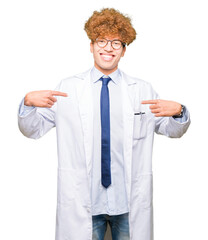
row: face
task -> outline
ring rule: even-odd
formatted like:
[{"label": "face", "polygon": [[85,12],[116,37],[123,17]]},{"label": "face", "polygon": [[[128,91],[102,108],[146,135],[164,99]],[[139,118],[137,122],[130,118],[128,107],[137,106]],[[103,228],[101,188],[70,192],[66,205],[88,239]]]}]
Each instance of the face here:
[{"label": "face", "polygon": [[[93,54],[94,60],[94,64],[96,68],[106,75],[108,75],[113,72],[118,68],[118,64],[122,56],[123,57],[124,56],[126,49],[127,48],[122,46],[120,49],[117,50],[113,49],[110,42],[103,48],[99,47],[96,42],[90,44],[90,49]],[[118,39],[120,38],[116,37],[105,37],[105,39],[111,40]]]}]

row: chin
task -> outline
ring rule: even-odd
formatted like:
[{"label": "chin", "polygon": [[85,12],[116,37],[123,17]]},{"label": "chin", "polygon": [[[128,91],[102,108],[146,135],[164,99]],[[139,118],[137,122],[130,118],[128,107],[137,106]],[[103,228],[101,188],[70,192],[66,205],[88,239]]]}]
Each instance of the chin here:
[{"label": "chin", "polygon": [[105,70],[111,70],[116,69],[116,66],[111,66],[113,65],[104,64],[106,65],[100,65],[100,69],[101,68]]}]

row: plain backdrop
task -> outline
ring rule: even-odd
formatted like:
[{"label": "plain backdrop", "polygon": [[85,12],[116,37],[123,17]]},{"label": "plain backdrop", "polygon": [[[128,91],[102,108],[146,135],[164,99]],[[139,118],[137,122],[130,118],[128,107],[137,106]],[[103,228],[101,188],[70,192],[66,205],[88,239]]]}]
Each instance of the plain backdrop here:
[{"label": "plain backdrop", "polygon": [[35,90],[54,89],[60,80],[89,69],[93,64],[93,59],[89,49],[90,42],[83,29],[85,21],[90,17],[94,10],[99,10],[104,7],[113,7],[130,16],[137,33],[137,40],[127,47],[126,56],[120,61],[120,68],[128,74],[142,79],[151,83],[162,99],[178,101],[186,105],[190,112],[192,123],[187,133],[180,139],[170,139],[156,134],[153,157],[154,187],[154,218],[155,240],[185,240],[208,239],[207,225],[208,207],[208,166],[207,145],[208,125],[207,100],[208,62],[208,32],[207,28],[208,16],[208,9],[205,0],[141,0],[137,1],[111,0],[76,1],[64,0],[18,0],[0,1],[0,102],[1,106],[0,129],[1,146],[0,155],[0,239],[7,240],[19,239],[24,240],[51,240],[55,238],[56,193],[57,156],[55,128],[39,140],[32,140],[24,137],[19,131],[17,123],[17,114],[19,104],[27,92]]}]

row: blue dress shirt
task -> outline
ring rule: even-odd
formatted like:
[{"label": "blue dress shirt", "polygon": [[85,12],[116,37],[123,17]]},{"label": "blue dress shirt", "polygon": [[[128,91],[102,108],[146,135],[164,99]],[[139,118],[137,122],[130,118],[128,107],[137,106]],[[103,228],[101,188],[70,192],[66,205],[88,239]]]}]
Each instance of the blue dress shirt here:
[{"label": "blue dress shirt", "polygon": [[93,96],[94,122],[94,128],[93,132],[94,140],[93,160],[92,169],[92,187],[91,191],[92,203],[92,215],[106,214],[111,215],[117,215],[129,212],[128,211],[127,196],[125,186],[124,174],[123,141],[123,115],[122,108],[121,83],[121,75],[119,70],[117,70],[108,76],[112,79],[108,84],[110,103],[110,121],[111,151],[111,185],[107,189],[101,185],[101,131],[100,108],[100,94],[103,81],[99,80],[104,74],[94,67],[91,72],[91,80]]}]

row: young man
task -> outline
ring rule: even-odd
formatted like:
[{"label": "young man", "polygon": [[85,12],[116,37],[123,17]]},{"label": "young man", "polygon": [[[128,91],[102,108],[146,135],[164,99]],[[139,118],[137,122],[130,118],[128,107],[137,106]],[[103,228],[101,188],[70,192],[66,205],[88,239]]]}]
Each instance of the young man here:
[{"label": "young man", "polygon": [[152,176],[152,149],[154,132],[171,137],[181,137],[186,131],[190,123],[189,113],[186,108],[177,102],[160,100],[149,83],[129,76],[118,69],[118,63],[125,54],[126,48],[137,36],[129,18],[114,9],[104,9],[100,12],[95,11],[85,25],[85,29],[91,41],[90,48],[94,58],[94,67],[86,72],[64,80],[60,83],[55,91],[38,91],[27,93],[19,109],[19,126],[21,131],[25,136],[36,139],[41,137],[56,125],[58,142],[58,192],[56,240],[103,240],[108,222],[110,224],[113,240],[153,240]]}]

